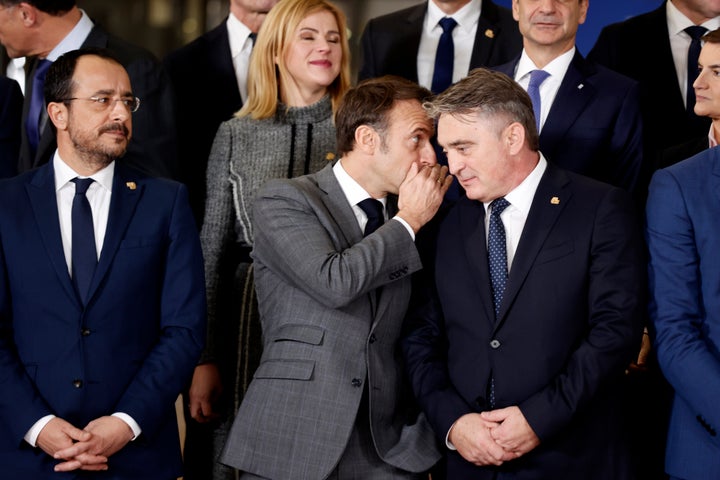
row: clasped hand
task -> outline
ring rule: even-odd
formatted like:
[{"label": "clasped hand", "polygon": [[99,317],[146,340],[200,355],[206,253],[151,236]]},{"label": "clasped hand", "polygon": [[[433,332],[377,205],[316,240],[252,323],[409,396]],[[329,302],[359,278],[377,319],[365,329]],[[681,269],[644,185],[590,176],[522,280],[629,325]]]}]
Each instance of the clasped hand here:
[{"label": "clasped hand", "polygon": [[518,458],[532,450],[540,443],[538,438],[517,406],[478,413],[467,414],[458,419],[451,429],[448,439],[457,450],[460,455],[468,461],[479,466],[493,465],[498,466],[508,461]]}]

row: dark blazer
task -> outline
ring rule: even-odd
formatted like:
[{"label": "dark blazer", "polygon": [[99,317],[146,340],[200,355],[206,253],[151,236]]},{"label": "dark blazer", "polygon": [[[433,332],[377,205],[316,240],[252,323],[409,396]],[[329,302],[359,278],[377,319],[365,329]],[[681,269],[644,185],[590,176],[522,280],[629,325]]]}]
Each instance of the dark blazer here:
[{"label": "dark blazer", "polygon": [[[113,52],[119,59],[128,72],[133,92],[142,101],[139,110],[133,114],[133,135],[127,152],[120,162],[152,176],[159,176],[173,178],[177,176],[177,153],[175,123],[174,100],[167,75],[160,64],[151,53],[105,32],[102,28],[95,25],[81,47],[92,47],[105,48]],[[46,163],[51,159],[56,147],[55,135],[47,121],[42,129],[36,154],[32,159],[25,129],[25,121],[29,108],[36,61],[31,62],[26,83],[26,101],[23,109],[22,132],[22,142],[18,168],[21,173]]]},{"label": "dark blazer", "polygon": [[[397,75],[417,83],[417,53],[421,37],[424,19],[427,11],[427,0],[421,4],[369,20],[362,35],[362,63],[359,74],[359,80],[390,74]],[[478,67],[487,67],[505,63],[520,53],[522,49],[522,39],[515,21],[510,10],[496,5],[489,0],[483,0],[470,65],[471,70]]]},{"label": "dark blazer", "polygon": [[20,143],[20,133],[23,102],[23,94],[17,82],[6,77],[0,75],[0,178],[11,177],[17,173],[17,166]]},{"label": "dark blazer", "polygon": [[603,28],[588,58],[640,82],[641,103],[646,143],[646,155],[653,164],[658,153],[664,149],[707,134],[710,126],[710,119],[687,112],[684,105],[685,92],[680,89],[672,55],[667,25],[665,1],[658,9]]},{"label": "dark blazer", "polygon": [[629,479],[629,456],[624,445],[617,409],[622,398],[619,386],[624,370],[640,340],[642,311],[645,307],[645,265],[640,231],[630,196],[625,191],[548,165],[535,195],[512,265],[498,321],[494,319],[486,246],[484,204],[462,197],[442,222],[438,235],[432,296],[407,318],[413,325],[403,345],[415,394],[442,442],[453,423],[464,414],[489,410],[489,378],[495,378],[496,409],[517,405],[542,443],[533,451],[498,468],[477,468],[449,450],[447,479]]},{"label": "dark blazer", "polygon": [[176,97],[179,160],[179,178],[188,188],[192,209],[199,226],[203,223],[206,186],[206,170],[211,147],[220,123],[231,118],[242,106],[242,102],[232,61],[226,23],[224,20],[220,25],[181,48],[167,55],[163,61],[173,86]]},{"label": "dark blazer", "polygon": [[681,161],[689,158],[709,148],[709,140],[708,135],[703,135],[705,136],[695,138],[681,144],[670,147],[660,152],[658,160],[655,169],[665,168]]},{"label": "dark blazer", "polygon": [[47,480],[66,477],[52,471],[57,461],[38,449],[30,447],[22,438],[31,426],[45,415],[54,414],[81,428],[95,418],[117,412],[128,413],[142,428],[142,435],[109,458],[109,471],[92,473],[92,479],[169,479],[183,475],[174,402],[189,380],[205,340],[205,302],[202,258],[199,241],[183,186],[175,182],[147,177],[116,163],[107,230],[97,269],[90,287],[88,304],[83,308],[72,285],[63,251],[58,214],[52,161],[38,169],[0,183],[0,343],[0,468],[5,478]]},{"label": "dark blazer", "polygon": [[[540,135],[540,149],[548,160],[561,167],[631,191],[635,189],[641,174],[643,158],[642,133],[642,123],[637,82],[586,60],[576,51],[558,91]],[[519,58],[495,68],[513,78]]]},{"label": "dark blazer", "polygon": [[[419,255],[406,228],[393,219],[365,238],[330,165],[319,172],[295,179],[270,181],[259,193],[254,204],[255,243],[253,252],[256,288],[263,334],[262,359],[235,418],[221,461],[255,475],[275,479],[324,479],[332,472],[344,451],[359,414],[367,415],[373,441],[370,445],[385,463],[406,471],[425,472],[440,458],[430,425],[412,398],[397,342],[410,295],[410,275],[421,268]],[[388,213],[392,216],[397,210],[397,198],[388,198]]]},{"label": "dark blazer", "polygon": [[720,215],[720,150],[716,147],[655,173],[650,184],[647,206],[647,239],[650,256],[649,273],[651,297],[649,307],[654,344],[662,371],[674,390],[667,445],[665,471],[673,477],[694,480],[720,478],[720,410],[717,405],[720,392],[720,297],[716,289],[720,281],[720,258],[717,248],[720,226],[717,219]]}]

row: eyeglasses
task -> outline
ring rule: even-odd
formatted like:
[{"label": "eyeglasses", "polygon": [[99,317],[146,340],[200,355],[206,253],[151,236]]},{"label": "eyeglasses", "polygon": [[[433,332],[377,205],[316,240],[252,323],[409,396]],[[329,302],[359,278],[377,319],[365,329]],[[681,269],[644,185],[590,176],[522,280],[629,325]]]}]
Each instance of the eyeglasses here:
[{"label": "eyeglasses", "polygon": [[104,111],[108,110],[114,106],[116,102],[121,102],[127,110],[134,113],[138,110],[141,102],[139,98],[135,97],[123,98],[113,98],[109,96],[92,96],[94,97],[85,98],[75,97],[62,100],[63,104],[75,100],[83,100],[91,102],[92,107],[99,111]]}]

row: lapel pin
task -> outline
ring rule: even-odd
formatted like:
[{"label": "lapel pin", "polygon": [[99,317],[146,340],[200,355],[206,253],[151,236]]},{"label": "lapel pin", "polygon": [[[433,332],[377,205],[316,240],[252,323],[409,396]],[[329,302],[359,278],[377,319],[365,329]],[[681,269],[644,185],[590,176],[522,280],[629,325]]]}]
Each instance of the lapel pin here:
[{"label": "lapel pin", "polygon": [[490,29],[487,29],[484,33],[487,38],[493,39],[494,37],[494,31]]},{"label": "lapel pin", "polygon": [[126,186],[131,190],[136,190],[137,186],[135,182],[126,182]]},{"label": "lapel pin", "polygon": [[335,158],[335,154],[332,152],[328,152],[325,157],[326,161],[333,161]]},{"label": "lapel pin", "polygon": [[577,90],[582,90],[580,89],[584,88],[584,84],[580,83],[582,84],[579,84],[577,88],[579,89]]},{"label": "lapel pin", "polygon": [[556,196],[555,196],[551,198],[550,203],[554,205],[556,205],[560,204],[560,199]]}]

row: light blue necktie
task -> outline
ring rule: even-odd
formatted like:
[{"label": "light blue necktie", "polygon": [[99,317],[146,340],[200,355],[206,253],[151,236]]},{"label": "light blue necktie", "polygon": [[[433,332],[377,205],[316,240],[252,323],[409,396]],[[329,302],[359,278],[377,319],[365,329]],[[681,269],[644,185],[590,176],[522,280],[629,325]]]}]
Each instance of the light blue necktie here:
[{"label": "light blue necktie", "polygon": [[534,114],[538,131],[540,131],[541,113],[541,99],[539,87],[550,74],[543,70],[533,70],[530,74],[530,79],[527,92],[532,102]]}]

